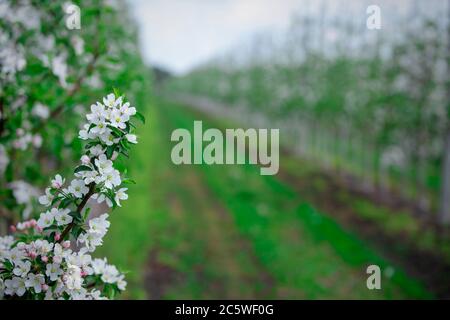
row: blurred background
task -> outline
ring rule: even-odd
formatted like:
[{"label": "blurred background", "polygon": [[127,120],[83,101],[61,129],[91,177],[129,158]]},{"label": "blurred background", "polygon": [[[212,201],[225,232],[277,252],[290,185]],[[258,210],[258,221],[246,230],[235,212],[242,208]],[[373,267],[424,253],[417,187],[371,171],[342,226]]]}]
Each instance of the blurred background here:
[{"label": "blurred background", "polygon": [[[449,272],[450,244],[448,235],[449,205],[449,129],[449,30],[450,8],[448,1],[281,1],[195,1],[152,1],[130,1],[130,8],[140,29],[139,38],[143,57],[152,67],[154,99],[147,136],[142,138],[149,146],[136,170],[141,170],[150,161],[145,177],[149,187],[141,205],[147,211],[133,223],[142,223],[145,248],[142,258],[144,282],[139,284],[148,298],[337,298],[341,299],[376,298],[450,298]],[[176,128],[193,129],[193,120],[203,120],[204,126],[220,128],[279,128],[282,148],[279,173],[275,176],[260,176],[258,169],[251,165],[231,166],[174,166],[170,160],[170,133]],[[371,264],[380,265],[383,274],[382,290],[367,290],[365,268]],[[372,3],[379,7],[381,25],[379,29],[369,29],[368,20],[372,13],[368,8]],[[124,245],[118,236],[128,228],[121,223],[115,223],[118,246]],[[136,188],[142,191],[142,181]]]},{"label": "blurred background", "polygon": [[[386,0],[369,1],[247,0],[128,0],[115,9],[121,20],[105,19],[99,33],[105,47],[115,46],[124,52],[97,72],[100,79],[108,69],[119,72],[96,86],[99,91],[117,87],[146,114],[147,124],[138,130],[139,142],[127,164],[128,173],[138,183],[129,187],[129,200],[111,215],[111,228],[100,253],[127,272],[129,287],[123,298],[144,299],[253,299],[429,299],[450,297],[450,1]],[[261,176],[258,165],[173,165],[171,134],[176,128],[185,128],[192,132],[194,120],[203,120],[203,128],[280,128],[280,171],[274,176]],[[366,268],[373,264],[381,267],[381,290],[368,290]],[[96,30],[82,29],[87,47],[96,41]],[[128,32],[107,36],[109,22],[121,30],[125,25]],[[86,106],[90,92],[80,101],[67,101]],[[82,82],[82,93],[92,89],[91,84]],[[78,1],[83,16],[84,1]]]}]

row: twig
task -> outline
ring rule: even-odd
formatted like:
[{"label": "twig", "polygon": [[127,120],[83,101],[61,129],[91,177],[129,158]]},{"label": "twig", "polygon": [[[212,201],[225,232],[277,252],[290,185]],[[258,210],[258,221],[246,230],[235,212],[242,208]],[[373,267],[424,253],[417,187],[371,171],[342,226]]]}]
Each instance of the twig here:
[{"label": "twig", "polygon": [[[88,192],[83,198],[81,202],[77,207],[76,213],[77,212],[81,214],[81,212],[85,206],[87,202],[94,193],[95,191],[96,184],[93,182],[92,182],[89,187],[89,191]],[[57,242],[62,242],[66,236],[74,226],[76,224],[73,222],[71,222],[65,229],[61,235],[60,240]]]},{"label": "twig", "polygon": [[[74,96],[81,88],[82,83],[87,76],[90,75],[94,68],[96,62],[99,56],[100,55],[96,52],[93,57],[93,58],[85,70],[84,74],[79,77],[75,83],[73,88],[68,93],[66,98],[69,98]],[[35,127],[34,132],[35,133],[39,132],[43,129],[50,119],[53,119],[57,117],[61,114],[64,109],[65,105],[65,103],[61,103],[60,105],[51,112],[48,118],[40,123],[39,126]]]}]

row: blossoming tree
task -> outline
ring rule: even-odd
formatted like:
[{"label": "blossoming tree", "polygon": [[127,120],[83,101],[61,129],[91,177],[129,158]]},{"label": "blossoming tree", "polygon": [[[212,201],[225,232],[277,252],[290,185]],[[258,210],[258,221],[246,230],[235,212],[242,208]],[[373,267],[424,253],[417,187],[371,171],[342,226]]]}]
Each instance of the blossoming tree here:
[{"label": "blossoming tree", "polygon": [[128,198],[124,184],[132,182],[114,167],[114,161],[122,156],[127,156],[131,145],[137,143],[133,119],[140,116],[132,106],[121,96],[110,94],[101,102],[91,105],[91,112],[86,117],[88,121],[79,132],[79,138],[85,141],[85,153],[81,158],[81,163],[74,169],[74,178],[68,183],[59,173],[51,181],[51,185],[45,190],[45,194],[39,198],[39,202],[50,209],[40,214],[38,220],[32,219],[13,225],[13,234],[0,238],[0,298],[53,299],[100,299],[111,298],[125,289],[126,283],[123,276],[115,266],[108,264],[106,259],[93,259],[90,254],[100,245],[110,225],[107,213],[89,219],[90,208],[86,205],[91,198],[100,203],[105,202],[110,207],[121,206],[121,201]]},{"label": "blossoming tree", "polygon": [[65,25],[68,2],[59,0],[48,1],[23,0],[19,1],[1,0],[0,5],[0,235],[6,233],[6,228],[20,220],[33,218],[32,214],[39,204],[37,199],[46,182],[46,177],[57,171],[67,173],[67,164],[76,161],[82,147],[76,134],[81,118],[93,97],[103,94],[105,88],[127,86],[127,96],[137,103],[145,99],[142,93],[147,86],[146,71],[139,54],[136,32],[126,10],[125,3],[117,0],[94,0],[72,1],[80,7],[81,19],[81,30],[70,30]]}]

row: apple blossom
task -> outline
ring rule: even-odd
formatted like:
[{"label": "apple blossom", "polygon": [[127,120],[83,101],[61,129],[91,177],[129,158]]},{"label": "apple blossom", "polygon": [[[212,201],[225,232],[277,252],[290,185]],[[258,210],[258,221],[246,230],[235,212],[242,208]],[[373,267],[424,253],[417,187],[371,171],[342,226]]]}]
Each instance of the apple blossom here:
[{"label": "apple blossom", "polygon": [[[32,219],[17,224],[15,236],[0,237],[0,261],[1,265],[0,274],[0,295],[7,298],[22,297],[40,299],[105,299],[104,292],[98,290],[107,284],[116,292],[125,291],[126,283],[123,276],[115,266],[108,264],[106,259],[92,259],[89,253],[95,251],[96,247],[100,246],[110,226],[108,213],[89,219],[85,206],[91,197],[100,201],[106,201],[110,207],[121,206],[120,201],[128,199],[127,188],[122,186],[123,181],[120,171],[114,168],[114,159],[130,148],[120,141],[126,141],[132,127],[127,123],[132,119],[128,116],[123,117],[125,125],[123,131],[113,126],[110,115],[115,115],[123,103],[123,98],[116,98],[113,93],[103,99],[107,106],[98,103],[92,106],[91,111],[94,115],[87,116],[88,122],[84,127],[85,133],[80,133],[80,138],[87,141],[86,153],[81,159],[81,165],[75,169],[75,177],[67,188],[63,188],[66,179],[57,174],[51,182],[51,186],[45,189],[45,195],[38,198],[41,205],[52,206],[48,211],[41,213],[37,221]],[[113,144],[103,141],[102,134],[93,130],[93,121],[97,121],[99,117],[103,118],[113,139],[107,140]],[[76,251],[71,249],[71,240],[78,244]],[[16,238],[21,233],[20,241]]]}]

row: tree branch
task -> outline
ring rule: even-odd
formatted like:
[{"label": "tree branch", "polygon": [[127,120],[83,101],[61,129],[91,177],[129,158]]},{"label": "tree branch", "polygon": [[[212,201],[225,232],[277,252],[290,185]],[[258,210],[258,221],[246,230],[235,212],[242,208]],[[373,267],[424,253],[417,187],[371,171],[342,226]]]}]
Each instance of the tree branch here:
[{"label": "tree branch", "polygon": [[[90,198],[95,192],[95,189],[96,185],[93,181],[89,186],[89,190],[88,192],[83,198],[81,202],[77,207],[76,213],[77,212],[81,214],[81,212]],[[74,226],[75,224],[73,221],[69,224],[68,224],[61,235],[60,240],[57,242],[62,242],[67,235],[71,230]]]},{"label": "tree branch", "polygon": [[[84,74],[79,77],[75,83],[73,88],[68,92],[66,99],[69,98],[73,97],[81,88],[82,83],[85,79],[85,78],[91,74],[94,68],[95,64],[99,57],[99,54],[96,52],[93,57],[89,64],[86,68]],[[57,117],[61,114],[64,109],[65,105],[65,101],[52,111],[47,119],[41,122],[39,126],[35,128],[34,133],[40,132],[45,126],[49,121],[51,119],[53,119]]]}]

